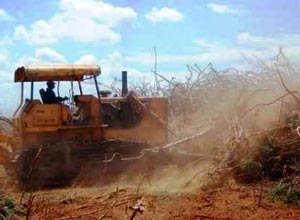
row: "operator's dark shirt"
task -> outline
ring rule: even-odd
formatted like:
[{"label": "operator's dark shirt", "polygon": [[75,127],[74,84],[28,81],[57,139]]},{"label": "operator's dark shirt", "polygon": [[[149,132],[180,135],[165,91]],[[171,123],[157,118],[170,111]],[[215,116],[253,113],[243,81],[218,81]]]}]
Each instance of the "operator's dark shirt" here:
[{"label": "operator's dark shirt", "polygon": [[63,99],[65,98],[59,97],[58,98],[52,89],[47,88],[47,89],[44,95],[45,101],[44,103],[47,104],[57,104],[65,100]]}]

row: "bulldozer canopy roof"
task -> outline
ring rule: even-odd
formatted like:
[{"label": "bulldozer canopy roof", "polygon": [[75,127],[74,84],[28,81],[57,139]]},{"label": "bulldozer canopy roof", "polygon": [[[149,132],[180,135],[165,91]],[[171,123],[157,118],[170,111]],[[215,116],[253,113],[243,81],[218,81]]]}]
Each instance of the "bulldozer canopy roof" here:
[{"label": "bulldozer canopy roof", "polygon": [[15,74],[15,82],[19,82],[42,81],[82,81],[84,78],[84,76],[98,76],[101,72],[100,66],[96,65],[53,65],[51,66],[23,66],[16,69]]}]

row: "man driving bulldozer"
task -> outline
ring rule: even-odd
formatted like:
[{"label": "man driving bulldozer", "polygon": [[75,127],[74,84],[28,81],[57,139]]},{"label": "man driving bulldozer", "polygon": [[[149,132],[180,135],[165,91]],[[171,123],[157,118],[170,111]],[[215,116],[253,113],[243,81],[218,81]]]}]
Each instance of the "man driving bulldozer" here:
[{"label": "man driving bulldozer", "polygon": [[55,92],[53,90],[55,87],[55,83],[52,81],[48,81],[47,84],[47,88],[45,92],[43,89],[40,90],[44,105],[45,104],[57,104],[62,102],[68,100],[68,97],[66,96],[63,98],[59,96],[56,96]]}]

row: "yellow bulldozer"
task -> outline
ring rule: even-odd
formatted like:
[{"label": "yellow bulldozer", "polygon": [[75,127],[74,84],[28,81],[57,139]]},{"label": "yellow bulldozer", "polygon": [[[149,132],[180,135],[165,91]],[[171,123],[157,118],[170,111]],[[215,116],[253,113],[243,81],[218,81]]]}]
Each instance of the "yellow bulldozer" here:
[{"label": "yellow bulldozer", "polygon": [[[71,184],[78,176],[93,173],[101,173],[107,166],[98,167],[97,164],[107,164],[114,161],[118,161],[117,168],[125,168],[122,162],[141,157],[152,146],[160,146],[166,144],[168,140],[168,98],[152,97],[138,97],[133,93],[127,91],[127,73],[122,71],[122,96],[111,97],[99,90],[98,76],[102,73],[99,65],[61,65],[59,66],[40,66],[18,67],[15,72],[15,82],[20,83],[21,91],[20,103],[13,115],[12,119],[0,118],[12,127],[10,134],[0,134],[0,164],[4,167],[8,174],[15,177],[20,184],[28,188],[36,188],[44,186],[53,186]],[[33,88],[41,82],[46,82],[51,81],[68,86],[69,95],[68,102],[47,104],[45,90],[40,89],[38,94]],[[29,97],[25,97],[25,86],[28,82],[30,86],[30,92]],[[84,82],[88,82],[87,90],[83,87]],[[60,85],[56,87],[59,95]],[[87,166],[89,170],[82,171]]]}]

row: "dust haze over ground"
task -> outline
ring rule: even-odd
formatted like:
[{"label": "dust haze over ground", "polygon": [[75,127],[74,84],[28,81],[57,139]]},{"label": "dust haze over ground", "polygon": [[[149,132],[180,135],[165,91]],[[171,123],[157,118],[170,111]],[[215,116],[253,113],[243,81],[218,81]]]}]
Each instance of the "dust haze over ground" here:
[{"label": "dust haze over ground", "polygon": [[[261,176],[254,177],[254,172],[262,173],[263,160],[258,166],[254,166],[252,162],[263,143],[262,138],[270,137],[279,147],[281,139],[291,138],[292,142],[288,146],[300,143],[297,134],[300,118],[300,97],[298,91],[300,79],[296,68],[285,56],[281,49],[278,54],[268,61],[255,60],[251,71],[241,71],[234,69],[217,70],[210,64],[202,69],[196,65],[188,66],[188,75],[185,82],[178,82],[164,78],[156,84],[155,88],[131,86],[138,95],[162,95],[170,98],[170,129],[176,133],[176,137],[170,135],[170,141],[174,142],[186,137],[195,136],[179,144],[175,144],[170,148],[174,154],[181,151],[193,155],[192,159],[182,161],[175,156],[174,163],[162,165],[156,161],[152,165],[153,169],[145,171],[141,168],[144,161],[140,160],[130,169],[116,177],[113,182],[102,184],[100,180],[95,179],[92,185],[87,186],[84,182],[75,182],[73,186],[60,189],[41,190],[33,193],[26,193],[20,207],[16,204],[17,209],[13,209],[16,217],[24,218],[28,216],[33,219],[194,219],[300,219],[300,212],[298,207],[294,205],[285,205],[280,202],[274,202],[277,198],[285,200],[289,196],[280,194],[283,188],[282,181],[288,179],[289,183],[298,184],[299,165],[289,162],[275,166],[279,169],[284,166],[284,175],[279,175],[275,182],[266,173]],[[1,190],[5,192],[16,201],[20,201],[20,194],[9,183],[4,173],[0,169],[1,183]],[[294,195],[296,202],[300,202],[300,194],[297,190]],[[244,185],[247,175],[250,171],[252,179]],[[278,197],[273,193],[272,189],[277,189]],[[269,164],[278,162],[267,161]],[[272,135],[275,130],[277,135]]]}]

